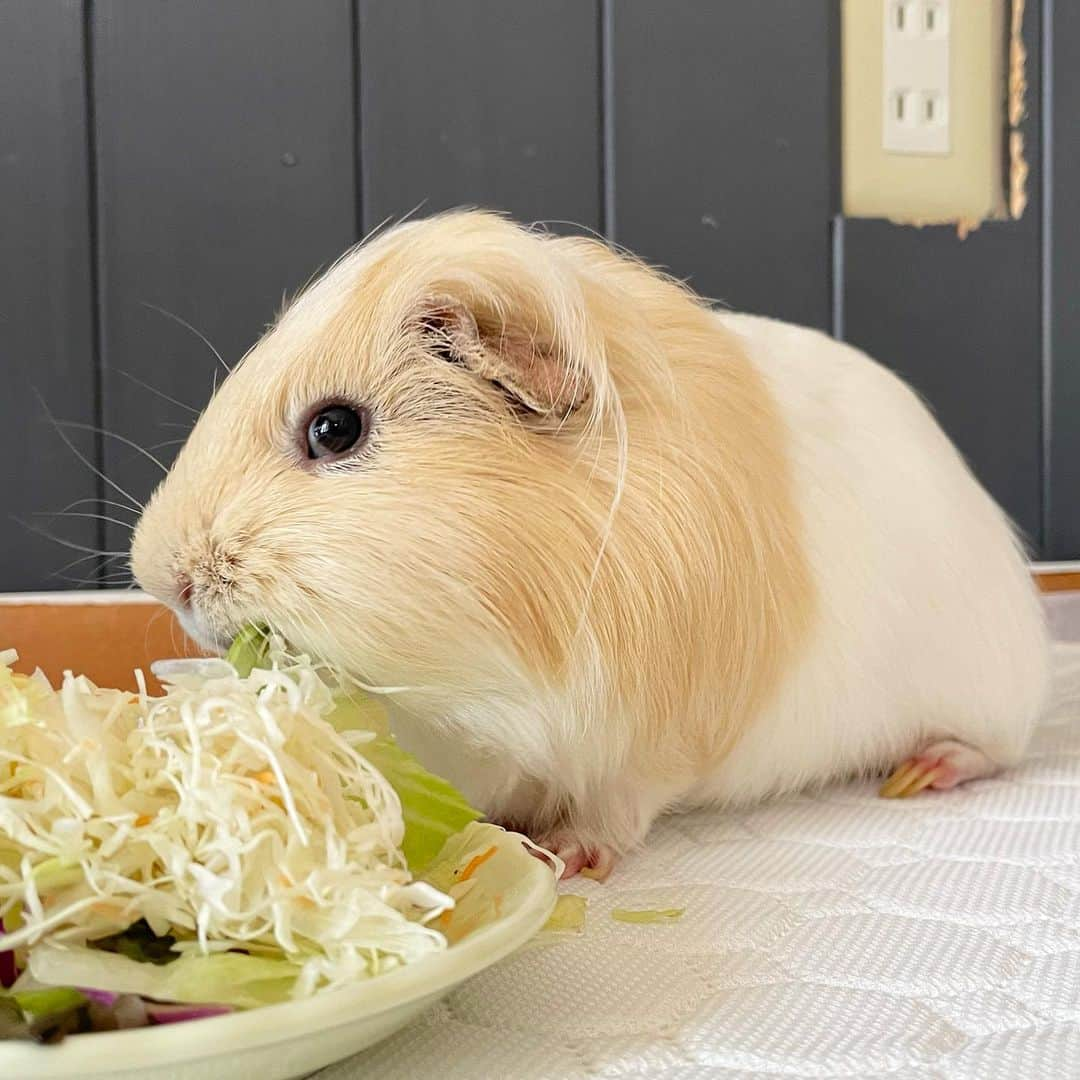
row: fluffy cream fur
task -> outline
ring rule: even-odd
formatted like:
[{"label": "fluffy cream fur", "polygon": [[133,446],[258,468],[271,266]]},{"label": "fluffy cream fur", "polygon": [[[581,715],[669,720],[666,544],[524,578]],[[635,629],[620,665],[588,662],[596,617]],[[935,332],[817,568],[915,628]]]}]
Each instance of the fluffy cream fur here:
[{"label": "fluffy cream fur", "polygon": [[[817,335],[792,328],[790,338],[711,311],[680,285],[590,239],[549,237],[475,211],[398,226],[348,254],[294,303],[223,384],[145,512],[133,545],[134,570],[145,588],[180,608],[186,626],[204,643],[222,644],[245,619],[268,620],[294,642],[388,695],[404,739],[496,815],[544,835],[561,828],[584,842],[624,849],[638,841],[662,807],[695,799],[736,800],[889,763],[934,728],[964,738],[965,682],[975,670],[992,679],[1003,648],[1020,656],[1004,703],[978,724],[1025,733],[1041,698],[1044,675],[1041,627],[1007,525],[906,390],[869,361]],[[303,428],[314,406],[336,400],[368,407],[375,421],[368,445],[351,460],[323,466],[303,459]],[[980,659],[950,675],[919,658],[921,628],[937,622],[955,631],[975,617]],[[967,537],[995,575],[984,587],[1002,600],[974,603],[948,585]],[[894,530],[925,530],[919,557],[943,550],[945,571],[930,565],[925,589],[908,566],[893,580]],[[837,349],[862,378],[835,384]],[[870,663],[899,637],[907,652]],[[182,580],[193,582],[191,610],[178,603]],[[862,618],[885,598],[888,620]],[[888,664],[901,664],[908,678],[889,681]],[[898,523],[892,501],[917,519]]]}]

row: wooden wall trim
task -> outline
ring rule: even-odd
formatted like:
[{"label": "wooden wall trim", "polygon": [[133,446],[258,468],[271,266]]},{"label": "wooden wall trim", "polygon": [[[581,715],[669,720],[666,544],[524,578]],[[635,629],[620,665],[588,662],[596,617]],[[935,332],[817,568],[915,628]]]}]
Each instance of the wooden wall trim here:
[{"label": "wooden wall trim", "polygon": [[1036,572],[1035,577],[1039,589],[1044,593],[1053,593],[1075,591],[1080,591],[1080,570],[1045,573]]}]

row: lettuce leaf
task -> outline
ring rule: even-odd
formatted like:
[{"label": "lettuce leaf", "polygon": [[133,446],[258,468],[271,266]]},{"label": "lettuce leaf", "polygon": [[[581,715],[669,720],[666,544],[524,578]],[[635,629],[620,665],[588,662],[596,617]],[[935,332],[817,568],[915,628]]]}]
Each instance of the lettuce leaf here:
[{"label": "lettuce leaf", "polygon": [[89,1000],[76,990],[68,988],[46,988],[22,991],[0,996],[0,1039],[29,1039],[41,1042],[57,1042],[67,1034],[84,1029],[84,1012]]},{"label": "lettuce leaf", "polygon": [[551,915],[542,930],[549,931],[583,933],[585,928],[586,920],[587,898],[574,894],[564,894],[559,896]]},{"label": "lettuce leaf", "polygon": [[226,654],[225,660],[232,665],[241,677],[248,677],[253,669],[265,663],[268,657],[270,644],[269,632],[266,627],[249,623],[240,630],[233,640]]},{"label": "lettuce leaf", "polygon": [[[405,831],[401,847],[410,871],[415,875],[421,873],[441,851],[446,841],[482,816],[450,783],[426,770],[417,759],[399,746],[393,736],[387,733],[356,747],[393,787],[401,802]],[[358,703],[342,699],[330,719],[339,730],[371,730],[371,699]]]},{"label": "lettuce leaf", "polygon": [[286,960],[229,952],[206,955],[186,954],[165,966],[142,962],[123,955],[79,946],[57,946],[46,942],[38,945],[29,953],[29,968],[34,979],[50,986],[84,986],[120,994],[134,994],[164,1002],[230,1005],[246,1008],[288,1000],[300,969],[299,965]]},{"label": "lettuce leaf", "polygon": [[27,1016],[35,1018],[44,1018],[69,1011],[86,1003],[87,998],[77,990],[70,988],[50,988],[45,988],[20,991],[11,993],[10,997]]},{"label": "lettuce leaf", "polygon": [[670,909],[615,909],[611,911],[611,918],[620,922],[638,924],[656,924],[676,921],[682,917],[685,912],[686,908],[672,908]]}]

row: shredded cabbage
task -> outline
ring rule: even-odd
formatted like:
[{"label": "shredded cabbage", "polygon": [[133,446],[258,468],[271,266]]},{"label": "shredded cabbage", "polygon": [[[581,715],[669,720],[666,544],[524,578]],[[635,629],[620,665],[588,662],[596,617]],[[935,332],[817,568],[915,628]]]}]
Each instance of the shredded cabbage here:
[{"label": "shredded cabbage", "polygon": [[644,909],[640,910],[622,909],[615,909],[611,911],[611,918],[620,922],[639,924],[651,924],[671,922],[676,921],[682,917],[685,912],[685,908],[672,908],[670,909]]},{"label": "shredded cabbage", "polygon": [[[14,652],[0,652],[0,916],[21,914],[21,925],[0,936],[0,950],[29,950],[32,969],[36,945],[46,941],[51,977],[60,975],[64,951],[75,967],[86,960],[87,945],[144,919],[156,935],[173,934],[182,958],[162,968],[136,964],[172,1000],[259,1003],[267,994],[247,992],[237,970],[244,960],[277,965],[260,983],[275,998],[284,984],[295,997],[365,978],[447,947],[444,935],[426,924],[454,904],[450,898],[424,882],[413,882],[401,848],[405,830],[401,799],[364,750],[380,736],[365,730],[338,730],[331,718],[341,705],[310,659],[288,655],[280,642],[271,642],[259,659],[266,664],[243,673],[219,660],[193,672],[178,665],[168,676],[163,697],[96,688],[88,679],[67,673],[58,692],[42,677],[13,674]],[[86,974],[70,983],[140,993],[135,985],[102,986]],[[115,973],[120,958],[97,952]],[[226,997],[228,981],[242,989]]]},{"label": "shredded cabbage", "polygon": [[543,929],[549,931],[583,933],[585,928],[587,904],[587,898],[574,894],[564,894],[559,896],[551,915]]},{"label": "shredded cabbage", "polygon": [[[481,816],[450,783],[429,772],[411,755],[398,746],[391,733],[385,709],[375,698],[354,688],[350,693],[340,689],[335,695],[335,707],[327,718],[338,731],[364,730],[371,733],[370,739],[358,748],[395,790],[401,803],[405,830],[401,845],[408,866],[415,874],[423,871],[440,852],[447,841]],[[248,624],[237,634],[225,658],[240,675],[247,675],[255,668],[267,664],[273,639],[264,627]]]}]

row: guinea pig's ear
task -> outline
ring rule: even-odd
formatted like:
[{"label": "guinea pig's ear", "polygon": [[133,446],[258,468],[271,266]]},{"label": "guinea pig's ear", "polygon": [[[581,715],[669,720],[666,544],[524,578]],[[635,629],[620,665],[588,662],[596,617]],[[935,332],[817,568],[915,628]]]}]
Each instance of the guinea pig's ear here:
[{"label": "guinea pig's ear", "polygon": [[478,319],[466,306],[454,299],[438,298],[425,305],[421,318],[421,327],[432,349],[447,360],[461,365],[478,376],[495,384],[522,406],[541,416],[557,415],[566,416],[588,400],[588,387],[560,357],[554,347],[523,329]]}]

